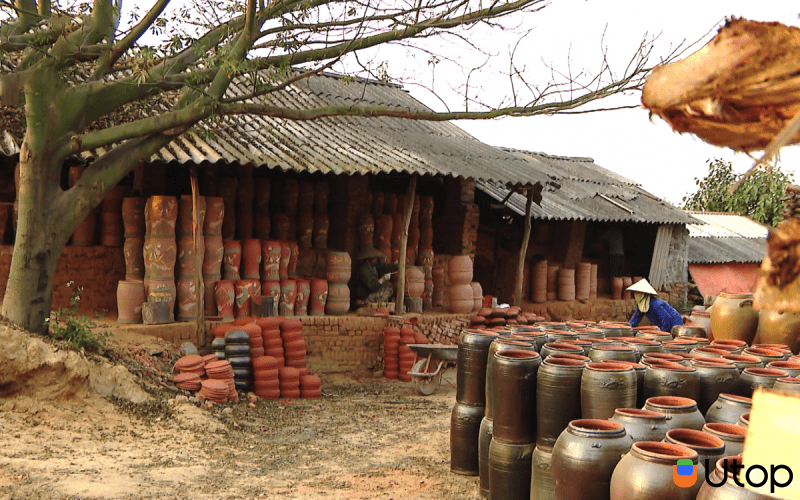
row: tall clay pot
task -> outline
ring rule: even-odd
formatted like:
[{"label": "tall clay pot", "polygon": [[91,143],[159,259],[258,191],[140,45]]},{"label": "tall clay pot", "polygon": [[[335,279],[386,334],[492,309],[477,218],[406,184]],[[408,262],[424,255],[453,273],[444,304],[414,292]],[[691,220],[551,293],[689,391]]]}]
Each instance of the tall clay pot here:
[{"label": "tall clay pot", "polygon": [[124,237],[144,237],[146,231],[144,213],[146,203],[146,199],[142,197],[130,197],[122,199],[122,214],[124,229]]},{"label": "tall clay pot", "polygon": [[309,249],[313,247],[314,216],[309,213],[303,213],[298,218],[298,244],[300,249]]},{"label": "tall clay pot", "polygon": [[224,239],[233,239],[235,235],[236,223],[236,201],[238,182],[237,178],[224,178],[220,179],[219,188],[219,194],[224,200],[223,222],[221,228],[221,234]]},{"label": "tall clay pot", "polygon": [[336,283],[328,281],[328,295],[325,307],[326,314],[331,315],[344,315],[349,311],[350,305],[350,291],[346,283]]},{"label": "tall clay pot", "polygon": [[700,430],[705,422],[704,416],[700,413],[694,400],[689,398],[672,396],[661,396],[649,398],[645,403],[644,409],[659,412],[665,414],[667,426],[671,429],[676,428],[683,428]]},{"label": "tall clay pot", "polygon": [[552,452],[552,475],[554,483],[555,497],[559,499],[582,500],[608,500],[610,496],[610,484],[614,470],[621,458],[631,448],[631,443],[622,424],[601,419],[581,419],[570,422],[567,429],[558,437]]},{"label": "tall clay pot", "polygon": [[217,308],[217,315],[223,318],[223,320],[233,320],[234,316],[235,294],[235,290],[234,281],[230,280],[221,280],[216,282],[215,289],[215,296]]},{"label": "tall clay pot", "polygon": [[261,276],[263,280],[270,280],[272,281],[280,279],[281,241],[273,240],[266,240],[262,242],[262,271]]},{"label": "tall clay pot", "polygon": [[263,280],[262,283],[262,297],[271,297],[273,300],[273,310],[275,315],[279,315],[279,309],[281,294],[281,289],[280,280]]},{"label": "tall clay pot", "polygon": [[143,252],[146,279],[155,280],[166,280],[170,279],[174,280],[175,274],[175,266],[177,259],[177,244],[174,236],[170,237],[152,236],[145,239],[144,243]]},{"label": "tall clay pot", "polygon": [[451,257],[449,261],[449,272],[451,283],[454,285],[469,285],[473,280],[473,264],[471,258],[466,255],[457,255]]},{"label": "tall clay pot", "polygon": [[143,280],[145,276],[144,249],[144,236],[140,237],[126,237],[123,247],[123,253],[125,261],[126,271],[126,280]]},{"label": "tall clay pot", "polygon": [[142,323],[142,304],[145,300],[145,289],[143,281],[139,280],[123,280],[118,283],[117,292],[118,320],[119,323],[129,324]]},{"label": "tall clay pot", "polygon": [[297,264],[299,257],[299,247],[296,241],[289,242],[290,256],[288,264],[288,274],[289,278],[297,276]]},{"label": "tall clay pot", "polygon": [[281,280],[288,279],[289,277],[289,269],[292,251],[291,246],[289,241],[280,241],[281,252],[280,256],[279,267],[279,275]]},{"label": "tall clay pot", "polygon": [[329,185],[327,181],[319,181],[314,183],[314,210],[315,214],[319,215],[328,214],[329,192]]},{"label": "tall clay pot", "polygon": [[532,457],[531,497],[534,500],[555,500],[554,486],[552,476],[552,448],[540,448],[538,445],[534,450]]},{"label": "tall clay pot", "polygon": [[247,279],[260,279],[261,275],[260,271],[261,267],[262,251],[261,241],[253,238],[242,240],[242,278]]},{"label": "tall clay pot", "polygon": [[454,285],[449,289],[450,309],[453,313],[462,314],[471,313],[474,307],[473,287],[469,284],[461,284],[459,285]]},{"label": "tall clay pot", "polygon": [[450,468],[452,473],[471,476],[477,476],[479,472],[478,442],[480,425],[484,415],[484,405],[477,406],[456,402],[451,412],[450,435]]},{"label": "tall clay pot", "polygon": [[759,313],[758,330],[758,336],[761,343],[786,344],[794,354],[800,350],[800,313],[793,313],[784,311],[768,310],[761,310]]},{"label": "tall clay pot", "polygon": [[314,216],[313,239],[313,247],[317,249],[326,249],[330,225],[330,221],[327,214],[318,214]]},{"label": "tall clay pot", "polygon": [[310,284],[309,280],[303,279],[296,279],[296,290],[295,306],[294,310],[295,316],[308,316],[308,307],[310,292]]},{"label": "tall clay pot", "polygon": [[759,317],[759,311],[752,308],[753,294],[733,294],[721,292],[718,296],[710,310],[711,328],[715,339],[730,339],[741,340],[749,344],[753,341],[758,327]]},{"label": "tall clay pot", "polygon": [[[537,425],[536,442],[538,447],[551,450],[558,437],[568,425],[570,421],[581,418],[581,379],[585,364],[583,361],[548,357],[538,368],[536,390]],[[558,407],[558,411],[551,410]]]},{"label": "tall clay pot", "polygon": [[628,364],[605,362],[587,364],[582,374],[581,391],[581,402],[582,414],[584,418],[607,419],[613,416],[615,408],[629,408],[634,406],[636,402],[637,383],[634,369]]},{"label": "tall clay pot", "polygon": [[196,288],[194,276],[188,278],[181,278],[177,280],[177,317],[178,321],[192,321],[197,318],[198,291]]},{"label": "tall clay pot", "polygon": [[[176,234],[180,236],[192,236],[193,232],[193,215],[194,211],[193,204],[193,197],[190,195],[182,195],[179,200],[178,217],[176,228]],[[197,210],[199,227],[201,234],[204,230],[204,222],[207,209],[207,204],[205,196],[197,196]]]},{"label": "tall clay pot", "polygon": [[680,428],[668,430],[664,442],[669,443],[683,445],[697,452],[698,456],[698,477],[705,477],[705,465],[709,464],[713,467],[717,460],[721,458],[725,455],[725,444],[719,437],[701,430]]},{"label": "tall clay pot", "polygon": [[293,279],[281,279],[281,298],[279,308],[280,316],[295,316],[295,304],[297,292],[297,282]]},{"label": "tall clay pot", "polygon": [[674,470],[680,459],[689,459],[693,465],[698,462],[698,454],[690,448],[677,444],[644,441],[633,444],[630,451],[620,461],[614,470],[610,485],[610,500],[626,500],[638,498],[646,498],[678,500],[694,500],[703,482],[698,480],[692,487],[687,488],[678,486],[673,478]]},{"label": "tall clay pot", "polygon": [[632,408],[616,408],[614,415],[608,420],[620,423],[625,427],[628,436],[632,442],[647,441],[660,441],[664,439],[666,433],[669,429],[666,423],[666,415],[662,413],[654,411]]},{"label": "tall clay pot", "polygon": [[700,380],[696,369],[671,362],[649,362],[644,379],[644,397],[648,398],[660,396],[678,396],[697,400],[700,392]]},{"label": "tall clay pot", "polygon": [[457,367],[456,400],[462,403],[477,406],[486,406],[486,373],[489,349],[493,340],[499,335],[495,332],[480,330],[465,330],[460,333],[457,354]]},{"label": "tall clay pot", "polygon": [[206,214],[203,223],[203,234],[207,236],[222,236],[222,227],[224,219],[225,209],[225,200],[221,197],[206,197]]},{"label": "tall clay pot", "polygon": [[299,186],[298,213],[303,214],[312,214],[314,205],[314,191],[315,185],[311,182],[306,181],[300,183]]},{"label": "tall clay pot", "polygon": [[363,214],[359,221],[359,241],[361,248],[373,246],[374,244],[374,239],[375,225],[374,220],[371,214]]},{"label": "tall clay pot", "polygon": [[325,309],[328,293],[328,283],[326,279],[312,278],[310,283],[309,314],[313,316],[320,316],[325,314]]},{"label": "tall clay pot", "polygon": [[489,448],[488,462],[489,498],[515,500],[529,500],[531,496],[532,472],[532,457],[534,449],[534,443],[505,443],[492,438]]},{"label": "tall clay pot", "polygon": [[498,407],[493,409],[493,441],[516,444],[528,444],[532,446],[536,439],[536,373],[542,360],[536,351],[516,349],[500,350],[494,354],[492,377],[494,397]]},{"label": "tall clay pot", "polygon": [[236,281],[236,280],[240,279],[241,251],[241,243],[237,240],[225,240],[224,243],[223,266],[223,279]]},{"label": "tall clay pot", "polygon": [[352,270],[352,261],[350,256],[347,252],[329,251],[326,260],[326,276],[329,283],[342,283],[346,284],[350,279]]},{"label": "tall clay pot", "polygon": [[733,364],[725,365],[716,363],[693,360],[692,365],[696,370],[698,374],[699,386],[699,392],[696,400],[700,412],[705,415],[712,405],[722,393],[734,393],[738,387],[739,372],[738,368]]},{"label": "tall clay pot", "polygon": [[299,185],[296,179],[286,179],[283,184],[283,197],[284,209],[287,214],[296,214],[298,209],[299,195]]},{"label": "tall clay pot", "polygon": [[222,265],[224,254],[224,243],[221,236],[204,236],[204,255],[202,263],[202,273],[204,277],[215,277],[219,279],[221,275]]}]

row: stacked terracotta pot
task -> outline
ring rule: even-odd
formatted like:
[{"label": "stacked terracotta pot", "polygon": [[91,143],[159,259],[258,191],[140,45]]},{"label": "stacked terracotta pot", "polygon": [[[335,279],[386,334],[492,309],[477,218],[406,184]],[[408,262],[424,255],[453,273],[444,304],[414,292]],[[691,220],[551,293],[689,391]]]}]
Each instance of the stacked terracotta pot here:
[{"label": "stacked terracotta pot", "polygon": [[182,374],[195,374],[199,376],[205,376],[205,363],[200,355],[186,355],[177,360],[174,365],[174,369],[178,370]]},{"label": "stacked terracotta pot", "polygon": [[[376,220],[375,223],[375,248],[384,254],[386,257],[387,262],[392,262],[392,243],[393,221],[393,214],[385,213],[375,213]],[[383,193],[381,193],[381,199],[383,199]],[[377,199],[374,195],[373,199]],[[380,193],[375,193],[376,195]]]},{"label": "stacked terracotta pot", "polygon": [[250,354],[251,360],[254,360],[265,355],[264,342],[261,327],[255,323],[255,320],[250,319],[251,321],[240,326],[242,330],[248,333],[249,339]]},{"label": "stacked terracotta pot", "polygon": [[176,198],[171,196],[154,196],[148,199],[145,210],[146,231],[143,250],[144,254],[145,275],[144,281],[148,302],[167,302],[167,318],[163,319],[168,322],[174,321],[174,312],[177,292],[175,280],[175,265],[177,258],[177,246],[175,236],[175,229],[177,220],[178,206]]},{"label": "stacked terracotta pot", "polygon": [[399,343],[401,335],[399,328],[393,327],[386,327],[384,330],[384,376],[387,378],[394,379],[398,378],[399,372]]},{"label": "stacked terracotta pot", "polygon": [[280,398],[299,398],[301,394],[300,387],[300,373],[298,369],[293,367],[286,366],[278,368],[279,374],[279,378]]},{"label": "stacked terracotta pot", "polygon": [[560,268],[560,264],[548,264],[547,271],[546,294],[546,301],[553,301],[557,300],[558,296],[558,276]]},{"label": "stacked terracotta pot", "polygon": [[261,242],[262,250],[261,288],[263,297],[271,297],[273,304],[273,314],[278,314],[281,296],[280,275],[281,245],[280,241],[276,240],[265,240]]},{"label": "stacked terracotta pot", "polygon": [[547,301],[548,269],[548,260],[541,260],[533,265],[531,276],[531,300],[535,303],[543,303]]},{"label": "stacked terracotta pot", "polygon": [[423,308],[425,289],[425,273],[423,268],[415,266],[406,266],[406,273],[405,296],[405,302],[408,312],[421,313]]},{"label": "stacked terracotta pot", "polygon": [[300,375],[300,398],[311,399],[320,398],[322,393],[321,388],[321,380],[319,377],[312,375]]},{"label": "stacked terracotta pot", "polygon": [[[72,235],[71,244],[78,246],[90,246],[95,244],[95,237],[97,222],[97,211],[93,209],[81,223],[77,226]],[[68,179],[69,188],[73,187],[81,176],[86,167],[75,166],[69,168]]]},{"label": "stacked terracotta pot", "polygon": [[329,286],[326,279],[318,278],[311,278],[309,289],[309,300],[308,313],[312,316],[319,316],[324,315],[329,291]]},{"label": "stacked terracotta pot", "polygon": [[263,356],[253,360],[253,371],[254,383],[253,392],[259,397],[265,399],[277,399],[281,396],[279,373],[279,364],[277,359],[271,356]]},{"label": "stacked terracotta pot", "polygon": [[101,245],[111,247],[122,247],[124,243],[124,226],[122,216],[122,202],[128,188],[123,186],[113,186],[104,197],[101,205],[100,220],[100,241]]},{"label": "stacked terracotta pot", "polygon": [[220,401],[223,403],[227,401],[238,401],[238,395],[235,384],[233,369],[231,363],[227,360],[220,360],[211,362],[205,365],[205,370],[207,375],[210,380],[216,380],[225,384],[227,391],[227,396],[226,401]]},{"label": "stacked terracotta pot", "polygon": [[327,269],[326,273],[328,284],[328,295],[325,310],[328,315],[341,315],[345,314],[349,311],[350,303],[350,291],[347,284],[350,279],[351,273],[352,261],[350,256],[347,252],[329,251],[327,258]]},{"label": "stacked terracotta pot", "polygon": [[281,335],[280,325],[284,318],[279,316],[257,319],[257,323],[262,329],[262,336],[265,355],[270,356],[276,359],[279,366],[285,366],[285,361],[283,343]]},{"label": "stacked terracotta pot", "polygon": [[410,382],[412,376],[407,373],[412,370],[414,361],[416,356],[413,350],[406,345],[411,344],[417,344],[414,329],[406,326],[400,329],[400,337],[398,350],[399,368],[398,378],[403,381]]},{"label": "stacked terracotta pot", "polygon": [[220,279],[224,252],[224,245],[221,232],[224,215],[224,200],[219,197],[206,197],[206,212],[202,227],[204,244],[204,255],[202,263],[202,271],[204,290],[204,311],[207,316],[217,316],[219,312],[216,296],[216,286]]},{"label": "stacked terracotta pot", "polygon": [[473,290],[471,285],[473,273],[473,265],[470,257],[466,255],[458,255],[450,258],[449,265],[449,273],[451,285],[449,292],[449,296],[450,310],[455,313],[464,314],[471,312],[474,308],[475,303],[473,295]]},{"label": "stacked terracotta pot", "polygon": [[[180,197],[178,209],[177,238],[177,249],[178,253],[176,274],[177,278],[177,320],[182,321],[191,321],[197,318],[197,308],[199,297],[203,292],[196,289],[196,281],[197,273],[202,273],[202,260],[205,254],[203,237],[198,235],[197,255],[195,252],[193,232],[194,228],[193,209],[193,197],[185,195]],[[197,220],[199,228],[203,228],[206,210],[206,202],[205,197],[197,197]],[[200,269],[196,267],[196,255],[200,256]]]},{"label": "stacked terracotta pot", "polygon": [[229,399],[229,388],[225,381],[212,378],[210,378],[203,381],[201,389],[198,393],[212,402],[220,404],[226,403]]},{"label": "stacked terracotta pot", "polygon": [[123,245],[126,270],[125,280],[138,280],[140,281],[144,279],[144,262],[143,249],[146,230],[144,214],[146,199],[141,197],[129,197],[123,199],[121,208],[124,228],[125,241]]},{"label": "stacked terracotta pot", "polygon": [[286,319],[280,323],[281,336],[283,343],[285,362],[286,365],[297,369],[301,375],[307,374],[306,343],[303,337],[302,328],[302,324],[299,320],[291,319]]},{"label": "stacked terracotta pot", "polygon": [[434,267],[432,270],[432,285],[433,289],[432,296],[432,307],[442,307],[445,303],[445,296],[449,293],[446,284],[446,277],[448,274],[447,270],[443,267]]},{"label": "stacked terracotta pot", "polygon": [[587,262],[579,262],[575,271],[575,300],[587,300],[590,298],[591,278],[591,263]]},{"label": "stacked terracotta pot", "polygon": [[558,275],[558,300],[565,301],[570,301],[575,300],[576,296],[575,281],[575,269],[560,269]]}]

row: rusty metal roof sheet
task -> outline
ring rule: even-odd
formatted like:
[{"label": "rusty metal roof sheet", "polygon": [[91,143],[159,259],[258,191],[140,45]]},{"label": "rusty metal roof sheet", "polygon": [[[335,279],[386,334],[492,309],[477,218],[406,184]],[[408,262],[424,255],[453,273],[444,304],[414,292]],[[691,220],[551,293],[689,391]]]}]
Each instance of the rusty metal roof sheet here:
[{"label": "rusty metal roof sheet", "polygon": [[[542,166],[536,158],[525,157],[513,151],[500,149],[481,142],[450,122],[434,122],[387,117],[331,117],[306,121],[296,121],[253,115],[224,116],[219,122],[199,124],[151,157],[150,162],[209,163],[251,163],[255,166],[314,173],[348,174],[409,173],[451,176],[495,181],[507,186],[524,186],[544,181]],[[350,81],[331,74],[324,74],[295,82],[282,90],[257,98],[261,102],[297,109],[310,109],[335,106],[387,106],[411,110],[429,110],[399,86],[361,79]],[[7,124],[0,142],[0,151],[6,155],[18,154],[22,138],[14,136]],[[160,97],[144,114],[156,114],[168,109],[170,99],[177,99],[177,93]],[[251,90],[247,80],[238,80],[229,87],[228,96],[243,96]],[[103,147],[80,154],[85,159],[95,158],[106,152]],[[75,78],[84,79],[89,73],[78,71]],[[4,110],[6,118],[11,111]],[[4,64],[2,70],[10,70]]]},{"label": "rusty metal roof sheet", "polygon": [[[534,218],[564,220],[618,221],[672,224],[702,223],[683,211],[647,192],[634,182],[595,164],[591,158],[573,158],[514,150],[510,150],[537,162],[535,166],[547,182],[542,193],[541,206],[532,205],[531,211]],[[476,186],[498,201],[506,200],[506,205],[520,215],[525,215],[526,196],[516,193],[508,197],[510,190],[499,183],[488,181],[477,181]]]},{"label": "rusty metal roof sheet", "polygon": [[745,263],[761,262],[766,254],[766,244],[768,229],[750,218],[730,213],[686,211],[706,224],[691,224],[687,225],[689,232],[689,262],[699,264],[738,262]]}]

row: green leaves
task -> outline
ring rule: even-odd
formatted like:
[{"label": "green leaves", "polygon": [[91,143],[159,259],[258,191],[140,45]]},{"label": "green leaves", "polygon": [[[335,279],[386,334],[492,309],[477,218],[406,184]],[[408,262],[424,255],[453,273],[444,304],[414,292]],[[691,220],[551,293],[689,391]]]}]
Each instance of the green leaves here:
[{"label": "green leaves", "polygon": [[791,173],[784,173],[776,166],[758,169],[742,183],[733,195],[727,193],[728,187],[743,176],[733,171],[732,164],[721,159],[708,159],[709,174],[703,178],[694,178],[698,189],[695,193],[684,196],[682,200],[684,209],[717,212],[729,212],[747,216],[757,221],[773,226],[782,220],[782,211],[783,207],[781,199],[785,194],[786,186],[794,180]]}]

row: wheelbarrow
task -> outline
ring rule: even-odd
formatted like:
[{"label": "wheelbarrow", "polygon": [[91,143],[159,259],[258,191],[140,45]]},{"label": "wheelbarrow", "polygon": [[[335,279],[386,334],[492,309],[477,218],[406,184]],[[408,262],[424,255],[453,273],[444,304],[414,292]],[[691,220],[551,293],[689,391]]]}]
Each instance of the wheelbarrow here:
[{"label": "wheelbarrow", "polygon": [[431,395],[437,390],[441,383],[443,373],[449,366],[457,364],[457,345],[427,344],[408,344],[407,346],[415,352],[415,359],[412,370],[407,373],[412,376],[412,382],[420,393],[424,395]]}]

